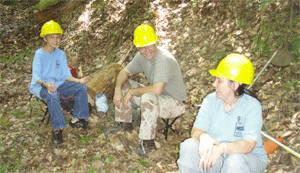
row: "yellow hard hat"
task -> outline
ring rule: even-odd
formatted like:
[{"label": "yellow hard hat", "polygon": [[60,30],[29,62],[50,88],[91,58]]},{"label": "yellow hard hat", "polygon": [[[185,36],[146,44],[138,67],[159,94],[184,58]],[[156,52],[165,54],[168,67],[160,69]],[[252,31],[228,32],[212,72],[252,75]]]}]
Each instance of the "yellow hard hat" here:
[{"label": "yellow hard hat", "polygon": [[40,37],[44,37],[44,35],[51,34],[60,34],[62,35],[63,33],[60,26],[57,22],[52,21],[54,20],[49,20],[51,21],[46,22],[42,27],[40,35]]},{"label": "yellow hard hat", "polygon": [[158,38],[156,34],[155,33],[154,29],[149,25],[145,24],[141,24],[135,29],[134,34],[134,38],[133,42],[136,47],[143,47],[155,44]]},{"label": "yellow hard hat", "polygon": [[239,54],[231,54],[227,56],[219,63],[217,69],[213,69],[209,70],[209,73],[214,76],[228,79],[234,81],[246,84],[255,84],[253,83],[254,73],[254,68],[250,60],[244,56]]}]

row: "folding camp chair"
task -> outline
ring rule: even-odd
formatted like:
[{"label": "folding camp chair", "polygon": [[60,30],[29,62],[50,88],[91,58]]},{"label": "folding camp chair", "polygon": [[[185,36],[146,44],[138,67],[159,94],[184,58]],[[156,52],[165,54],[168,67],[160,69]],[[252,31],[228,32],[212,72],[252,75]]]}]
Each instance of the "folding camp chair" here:
[{"label": "folding camp chair", "polygon": [[[63,109],[64,110],[66,110],[72,114],[72,113],[74,102],[72,99],[72,96],[64,96],[62,95],[60,96],[61,100],[60,102]],[[43,110],[44,115],[42,120],[40,121],[43,123],[47,115],[49,114],[49,116],[47,120],[47,124],[49,124],[50,119],[50,115],[46,100],[43,100],[37,97],[30,93],[30,97],[29,100],[30,102],[33,96],[35,97],[37,101],[41,101],[43,103],[40,105],[42,112]],[[30,103],[30,115],[31,117],[33,107],[32,106]],[[89,108],[91,111],[91,106],[89,103]]]},{"label": "folding camp chair", "polygon": [[173,131],[174,133],[175,131],[172,127],[172,126],[175,122],[180,116],[179,116],[175,118],[174,118],[172,122],[170,124],[169,121],[171,119],[161,118],[165,124],[165,127],[163,129],[162,134],[164,134],[165,138],[166,141],[168,137],[168,133],[169,129]]}]

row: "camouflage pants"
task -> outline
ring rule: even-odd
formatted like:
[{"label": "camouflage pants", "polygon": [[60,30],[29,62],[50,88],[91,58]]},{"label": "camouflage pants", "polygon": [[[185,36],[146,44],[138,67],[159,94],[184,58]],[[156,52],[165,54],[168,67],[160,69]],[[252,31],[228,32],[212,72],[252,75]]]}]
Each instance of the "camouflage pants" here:
[{"label": "camouflage pants", "polygon": [[[149,140],[155,138],[157,123],[157,117],[166,118],[174,118],[181,115],[185,113],[185,106],[182,102],[167,95],[157,95],[150,93],[146,93],[140,97],[133,97],[133,101],[136,105],[140,106],[141,112],[141,122],[139,134],[139,138],[143,140]],[[121,103],[120,109],[115,106],[115,121],[119,122],[123,122],[132,123],[132,113],[131,102],[128,102],[128,111]],[[145,87],[133,80],[127,80],[124,84],[122,88],[123,95],[131,88]]]}]

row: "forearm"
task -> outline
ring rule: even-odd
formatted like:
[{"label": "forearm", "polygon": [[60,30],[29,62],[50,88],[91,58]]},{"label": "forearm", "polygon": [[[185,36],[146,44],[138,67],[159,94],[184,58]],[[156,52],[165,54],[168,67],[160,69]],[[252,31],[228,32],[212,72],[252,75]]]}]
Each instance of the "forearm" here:
[{"label": "forearm", "polygon": [[41,85],[43,82],[43,81],[44,80],[40,79],[36,81]]},{"label": "forearm", "polygon": [[200,141],[200,137],[201,135],[206,133],[207,132],[202,129],[198,127],[194,127],[192,130],[191,135],[192,138],[197,140]]},{"label": "forearm", "polygon": [[247,154],[252,152],[256,144],[256,141],[249,139],[247,139],[247,140],[231,142],[229,143],[224,143],[226,147],[225,147],[226,149],[225,154]]},{"label": "forearm", "polygon": [[155,89],[153,85],[150,86],[149,86],[138,88],[130,89],[130,91],[128,91],[132,94],[131,95],[139,97],[146,93],[151,93],[155,94]]},{"label": "forearm", "polygon": [[115,89],[120,89],[120,91],[122,87],[126,80],[128,79],[129,75],[129,73],[128,75],[125,68],[123,68],[118,75],[116,80]]},{"label": "forearm", "polygon": [[78,83],[80,83],[80,79],[75,78],[72,76],[71,76],[65,80]]},{"label": "forearm", "polygon": [[40,79],[36,81],[38,82],[36,83],[38,83],[43,87],[47,87],[45,86],[46,82],[45,82],[41,79]]}]

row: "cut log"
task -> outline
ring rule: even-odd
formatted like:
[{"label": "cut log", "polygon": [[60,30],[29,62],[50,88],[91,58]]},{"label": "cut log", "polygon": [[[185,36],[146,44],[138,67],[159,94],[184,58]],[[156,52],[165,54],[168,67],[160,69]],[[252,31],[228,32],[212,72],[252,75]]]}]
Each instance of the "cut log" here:
[{"label": "cut log", "polygon": [[[90,98],[94,102],[95,102],[95,96],[101,93],[104,93],[109,101],[110,100],[113,98],[115,85],[116,78],[118,74],[123,67],[123,66],[117,63],[111,63],[103,68],[91,81],[87,83],[88,94]],[[94,103],[92,103],[90,104],[94,105]]]}]

